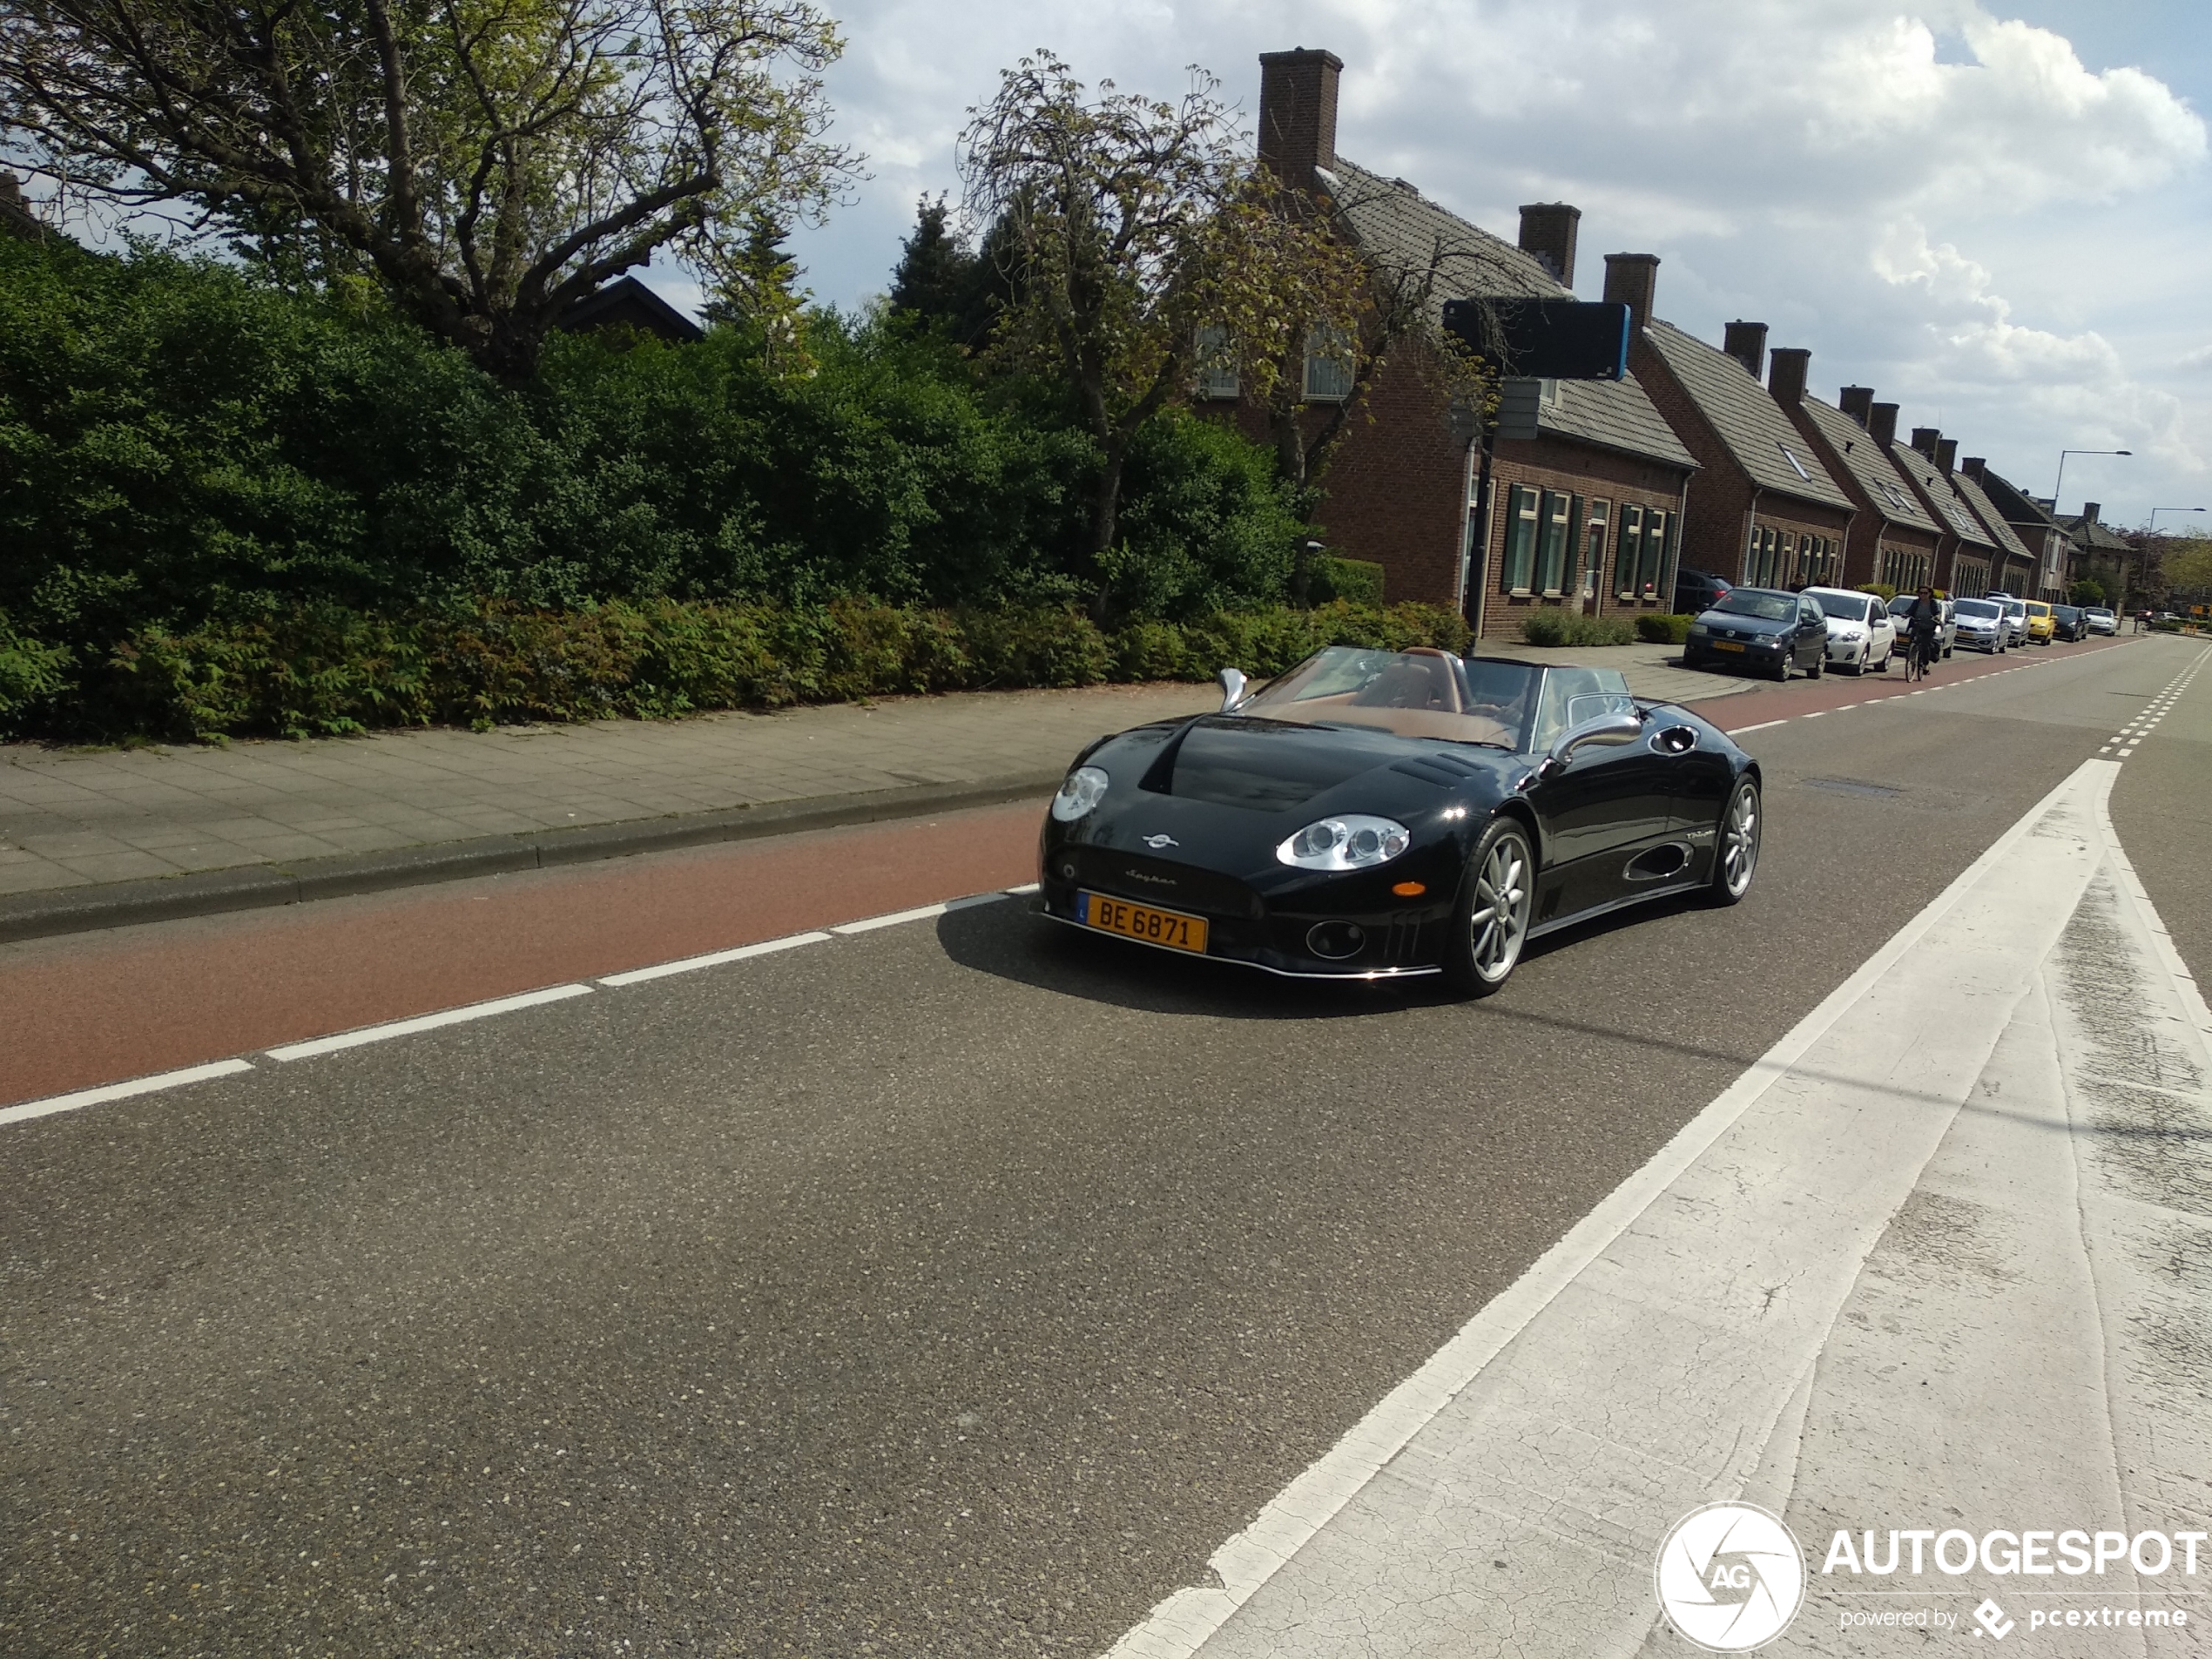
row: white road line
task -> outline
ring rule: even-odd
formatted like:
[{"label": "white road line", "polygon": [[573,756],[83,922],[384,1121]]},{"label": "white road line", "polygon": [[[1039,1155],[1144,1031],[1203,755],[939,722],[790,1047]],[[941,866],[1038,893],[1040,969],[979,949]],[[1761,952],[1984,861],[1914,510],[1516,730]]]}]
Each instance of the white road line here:
[{"label": "white road line", "polygon": [[827,941],[831,936],[827,932],[813,931],[599,977],[596,983],[604,988],[618,988],[766,954],[807,944]]},{"label": "white road line", "polygon": [[1788,723],[1786,718],[1779,719],[1729,730],[1727,734],[1733,737],[1767,729]]},{"label": "white road line", "polygon": [[[1257,1519],[1210,1558],[1218,1586],[1182,1589],[1162,1602],[1111,1649],[1108,1659],[1189,1659],[1288,1562],[1542,1312],[1566,1291],[1834,1027],[1859,1008],[1894,968],[1958,911],[1983,924],[1987,896],[1975,892],[1989,874],[2006,867],[2050,812],[2079,793],[2105,763],[2087,760],[2012,826],[1940,894],[1654,1156],[1618,1187],[1325,1453],[1264,1507]],[[2047,862],[2060,840],[2036,844]]]},{"label": "white road line", "polygon": [[0,1109],[0,1126],[2,1126],[255,1069],[250,1062],[241,1059],[230,1059],[159,1074]]},{"label": "white road line", "polygon": [[973,895],[833,927],[829,931],[839,935],[854,935],[908,921],[929,919],[954,911],[982,904],[998,902],[1006,895],[1000,891],[988,894]]},{"label": "white road line", "polygon": [[282,1062],[292,1062],[403,1035],[489,1017],[511,1011],[591,994],[592,988],[589,984],[572,983],[366,1028],[266,1050],[268,1057]]},{"label": "white road line", "polygon": [[1031,882],[1003,889],[1004,893],[1009,896],[1024,896],[1035,894],[1040,891],[1040,883]]}]

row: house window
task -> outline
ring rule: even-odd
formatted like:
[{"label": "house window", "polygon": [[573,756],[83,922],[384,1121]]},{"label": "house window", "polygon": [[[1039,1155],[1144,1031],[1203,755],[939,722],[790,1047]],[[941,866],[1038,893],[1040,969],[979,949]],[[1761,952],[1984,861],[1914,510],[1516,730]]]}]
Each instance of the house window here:
[{"label": "house window", "polygon": [[1595,596],[1602,584],[1610,505],[1607,500],[1595,500],[1588,504],[1585,522],[1582,593],[1586,599]]},{"label": "house window", "polygon": [[1503,567],[1503,585],[1509,592],[1526,593],[1531,589],[1537,536],[1539,491],[1525,486],[1514,486],[1511,493],[1511,507],[1507,523],[1507,544]]},{"label": "house window", "polygon": [[1352,390],[1353,368],[1351,337],[1343,330],[1325,326],[1312,330],[1308,335],[1304,379],[1304,397],[1310,401],[1342,401],[1349,398]]},{"label": "house window", "polygon": [[1664,573],[1662,569],[1667,546],[1669,515],[1657,509],[1648,509],[1644,516],[1644,532],[1639,560],[1637,590],[1640,595],[1649,597],[1656,593]]},{"label": "house window", "polygon": [[1644,509],[1638,504],[1623,503],[1615,550],[1615,591],[1622,599],[1634,599],[1638,590],[1638,575],[1643,536]]},{"label": "house window", "polygon": [[1571,498],[1562,492],[1544,491],[1541,511],[1538,587],[1548,597],[1557,597],[1565,586],[1565,573],[1572,537]]},{"label": "house window", "polygon": [[1231,347],[1228,329],[1219,326],[1205,326],[1197,330],[1195,393],[1202,400],[1236,400],[1240,395],[1238,365]]}]

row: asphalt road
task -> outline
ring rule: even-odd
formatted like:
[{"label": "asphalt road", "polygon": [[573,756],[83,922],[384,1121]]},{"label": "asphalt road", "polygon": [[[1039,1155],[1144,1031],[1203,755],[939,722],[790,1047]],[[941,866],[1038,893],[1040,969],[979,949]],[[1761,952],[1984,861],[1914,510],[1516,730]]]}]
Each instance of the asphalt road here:
[{"label": "asphalt road", "polygon": [[[1570,1225],[2196,656],[2198,644],[2157,638],[1750,732],[1768,775],[1770,827],[1758,888],[1734,911],[1668,907],[1544,942],[1500,997],[1464,1007],[1416,988],[1303,988],[1066,934],[1008,901],[0,1130],[0,1652],[12,1654],[1022,1654],[1102,1650]],[[2122,769],[2114,821],[2186,957],[2202,971],[2212,897],[2192,860],[2206,813],[2212,685],[2202,680]],[[778,867],[779,894],[830,887],[839,867]],[[77,960],[50,941],[41,972]]]}]

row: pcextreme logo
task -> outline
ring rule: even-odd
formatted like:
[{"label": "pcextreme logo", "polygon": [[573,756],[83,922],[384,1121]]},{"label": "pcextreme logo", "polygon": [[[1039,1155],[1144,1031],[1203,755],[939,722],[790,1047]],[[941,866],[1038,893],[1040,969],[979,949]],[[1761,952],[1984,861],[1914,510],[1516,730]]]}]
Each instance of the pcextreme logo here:
[{"label": "pcextreme logo", "polygon": [[1738,1502],[1715,1502],[1694,1510],[1676,1523],[1660,1547],[1655,1568],[1655,1587],[1659,1602],[1679,1633],[1702,1649],[1721,1653],[1744,1652],[1765,1644],[1786,1629],[1800,1608],[1805,1588],[1804,1558],[1796,1539],[1781,1519],[1763,1508]]}]

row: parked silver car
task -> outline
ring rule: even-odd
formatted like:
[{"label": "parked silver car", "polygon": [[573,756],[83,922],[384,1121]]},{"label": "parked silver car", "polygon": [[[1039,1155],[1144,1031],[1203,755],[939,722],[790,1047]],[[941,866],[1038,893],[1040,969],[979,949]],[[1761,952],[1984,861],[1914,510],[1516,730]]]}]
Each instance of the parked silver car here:
[{"label": "parked silver car", "polygon": [[2000,605],[2005,612],[2008,631],[2006,646],[2023,644],[2027,642],[2027,615],[2025,599],[2000,591],[1993,591],[1981,596],[1984,599]]},{"label": "parked silver car", "polygon": [[1897,632],[1889,614],[1878,596],[1861,591],[1813,587],[1804,590],[1802,594],[1819,605],[1828,620],[1827,664],[1858,674],[1869,671],[1886,671],[1897,647]]},{"label": "parked silver car", "polygon": [[1955,644],[1992,654],[2003,654],[2010,642],[2010,626],[2002,601],[1986,597],[1959,599],[1954,603]]},{"label": "parked silver car", "polygon": [[[1947,598],[1939,599],[1942,615],[1939,631],[1939,656],[1948,658],[1952,654],[1958,629],[1954,602]],[[1905,619],[1918,596],[1910,592],[1898,594],[1889,602],[1888,607],[1901,643],[1909,643],[1909,625]]]},{"label": "parked silver car", "polygon": [[2090,607],[2086,609],[2085,614],[2089,631],[2093,634],[2104,635],[2116,635],[2118,620],[2116,613],[2108,608]]}]

